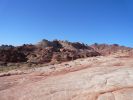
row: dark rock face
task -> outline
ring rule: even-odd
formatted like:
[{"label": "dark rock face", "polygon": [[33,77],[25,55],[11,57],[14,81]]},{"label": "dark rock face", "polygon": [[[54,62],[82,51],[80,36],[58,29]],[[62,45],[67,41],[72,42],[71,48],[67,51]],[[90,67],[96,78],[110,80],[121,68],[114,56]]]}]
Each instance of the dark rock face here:
[{"label": "dark rock face", "polygon": [[6,63],[11,62],[15,63],[20,62],[26,62],[28,60],[27,55],[34,50],[33,49],[34,46],[29,45],[25,45],[17,47],[10,46],[6,45],[2,45],[1,47],[0,45],[0,61],[3,62],[8,62]]},{"label": "dark rock face", "polygon": [[7,62],[23,62],[27,61],[26,55],[23,55],[25,54],[17,50],[13,49],[9,49],[7,50],[0,50],[0,61]]},{"label": "dark rock face", "polygon": [[24,44],[23,46],[19,46],[17,47],[5,45],[0,46],[0,62],[7,62],[5,63],[12,62],[16,63],[21,62],[38,63],[60,62],[74,60],[80,58],[90,57],[94,56],[98,56],[101,54],[97,52],[94,49],[84,44],[82,44],[78,42],[73,43],[66,41],[58,41],[60,40],[49,41],[44,39],[42,41],[35,45],[28,45]]}]

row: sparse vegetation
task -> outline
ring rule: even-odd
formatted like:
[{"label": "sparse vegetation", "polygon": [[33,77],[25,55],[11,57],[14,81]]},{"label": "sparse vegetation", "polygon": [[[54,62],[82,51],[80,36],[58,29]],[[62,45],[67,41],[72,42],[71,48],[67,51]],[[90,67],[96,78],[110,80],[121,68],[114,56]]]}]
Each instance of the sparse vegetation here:
[{"label": "sparse vegetation", "polygon": [[21,68],[18,66],[0,66],[0,72],[5,72],[16,69]]}]

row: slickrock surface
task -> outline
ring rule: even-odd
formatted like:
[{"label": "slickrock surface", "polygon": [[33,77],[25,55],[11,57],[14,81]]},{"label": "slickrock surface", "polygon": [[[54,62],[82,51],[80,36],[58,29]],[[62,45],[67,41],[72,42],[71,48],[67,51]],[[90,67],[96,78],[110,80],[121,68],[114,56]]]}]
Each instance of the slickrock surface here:
[{"label": "slickrock surface", "polygon": [[16,70],[5,73],[1,73],[0,76],[0,100],[133,100],[133,58],[110,56],[105,57],[99,56],[101,57],[96,57],[80,59],[55,65],[51,65],[27,70]]}]

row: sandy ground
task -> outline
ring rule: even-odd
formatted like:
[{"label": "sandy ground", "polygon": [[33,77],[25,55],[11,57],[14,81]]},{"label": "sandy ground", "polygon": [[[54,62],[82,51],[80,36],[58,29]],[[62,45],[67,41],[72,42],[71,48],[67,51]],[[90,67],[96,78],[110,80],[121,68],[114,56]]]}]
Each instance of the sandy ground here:
[{"label": "sandy ground", "polygon": [[81,59],[76,60],[55,65],[46,66],[38,68],[35,68],[27,70],[14,70],[9,72],[3,73],[0,74],[0,100],[133,100],[133,58],[129,58],[123,57],[120,58],[113,56],[104,57],[100,56],[101,57],[96,57]]}]

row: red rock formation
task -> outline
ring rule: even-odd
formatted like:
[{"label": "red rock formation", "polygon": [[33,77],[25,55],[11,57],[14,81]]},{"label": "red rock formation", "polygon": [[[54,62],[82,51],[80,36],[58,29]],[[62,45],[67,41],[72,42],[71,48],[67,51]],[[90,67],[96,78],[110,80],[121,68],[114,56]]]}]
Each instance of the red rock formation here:
[{"label": "red rock formation", "polygon": [[60,62],[74,60],[80,58],[96,56],[98,56],[101,54],[97,52],[92,48],[84,44],[78,43],[79,42],[72,43],[67,41],[63,41],[55,40],[53,41],[43,40],[36,45],[26,45],[15,47],[6,45],[2,45],[0,48],[0,61],[3,62],[21,62],[38,63],[48,63],[52,61],[53,62]]},{"label": "red rock formation", "polygon": [[131,48],[126,47],[117,45],[117,44],[112,45],[102,44],[94,44],[90,46],[86,45],[82,43],[76,42],[74,43],[66,41],[54,40],[55,41],[42,40],[42,41],[35,45],[28,45],[24,44],[23,46],[19,46],[17,47],[5,45],[0,46],[0,61],[2,64],[6,62],[6,63],[11,62],[16,62],[14,63],[21,62],[38,63],[42,63],[57,62],[61,62],[73,60],[80,58],[90,57],[102,55],[107,55],[117,53],[119,52],[124,53],[128,53],[129,56],[133,55],[133,49]]},{"label": "red rock formation", "polygon": [[95,49],[93,50],[95,50],[101,54],[104,55],[108,55],[120,52],[123,53],[127,53],[128,52],[129,53],[130,51],[130,54],[133,54],[132,51],[133,49],[128,47],[123,46],[119,46],[118,44],[109,45],[105,44],[98,44],[96,43],[90,46],[93,48]]}]

